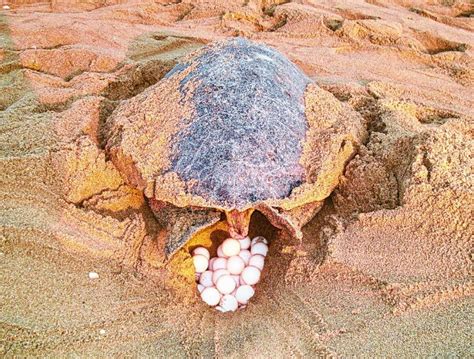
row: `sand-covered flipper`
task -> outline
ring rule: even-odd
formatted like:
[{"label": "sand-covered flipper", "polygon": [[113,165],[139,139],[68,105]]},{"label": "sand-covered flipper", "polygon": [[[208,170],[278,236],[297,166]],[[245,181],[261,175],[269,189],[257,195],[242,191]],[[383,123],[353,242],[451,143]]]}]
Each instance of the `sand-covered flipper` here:
[{"label": "sand-covered flipper", "polygon": [[184,208],[174,206],[168,203],[151,199],[149,202],[152,210],[159,223],[166,229],[165,250],[165,255],[169,258],[175,253],[190,239],[199,231],[216,223],[221,219],[221,213],[215,210],[203,208],[184,207]]}]

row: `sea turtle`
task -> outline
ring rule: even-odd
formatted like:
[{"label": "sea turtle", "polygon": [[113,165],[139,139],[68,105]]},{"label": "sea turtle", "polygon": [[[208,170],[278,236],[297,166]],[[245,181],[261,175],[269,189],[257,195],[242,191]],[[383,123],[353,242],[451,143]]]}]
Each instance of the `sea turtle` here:
[{"label": "sea turtle", "polygon": [[227,220],[230,234],[236,238],[246,236],[252,211],[259,210],[275,227],[287,230],[295,238],[302,238],[301,227],[313,216],[338,183],[346,162],[353,156],[365,135],[360,115],[326,91],[320,88],[283,55],[274,49],[241,37],[212,43],[185,57],[159,82],[135,97],[121,103],[108,119],[106,148],[113,162],[129,183],[143,191],[157,219],[168,229],[165,250],[168,257],[182,247],[196,232],[221,220]]}]

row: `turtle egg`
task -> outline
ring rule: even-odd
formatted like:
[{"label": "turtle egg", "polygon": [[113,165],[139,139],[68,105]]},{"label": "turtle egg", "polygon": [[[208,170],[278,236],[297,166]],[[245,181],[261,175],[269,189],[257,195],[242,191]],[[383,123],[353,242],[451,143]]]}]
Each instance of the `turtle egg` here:
[{"label": "turtle egg", "polygon": [[227,238],[222,244],[222,251],[224,255],[228,257],[236,255],[238,255],[240,251],[240,244],[238,240],[231,238]]},{"label": "turtle egg", "polygon": [[268,244],[268,243],[267,239],[262,236],[258,236],[254,238],[253,238],[251,242],[251,246],[252,246],[257,243],[264,242],[262,243]]},{"label": "turtle egg", "polygon": [[236,283],[237,288],[240,284],[240,276],[238,275],[231,275],[235,282],[236,282]]},{"label": "turtle egg", "polygon": [[261,271],[263,270],[265,258],[263,255],[259,254],[256,254],[252,256],[251,257],[248,264],[249,266],[253,266],[257,268]]},{"label": "turtle egg", "polygon": [[208,265],[209,270],[214,270],[214,263],[217,259],[218,258],[214,257],[210,259],[209,262],[209,267]]},{"label": "turtle egg", "polygon": [[209,270],[207,270],[201,274],[199,281],[199,283],[205,287],[211,287],[213,284],[213,272]]},{"label": "turtle egg", "polygon": [[217,250],[217,256],[223,258],[224,258],[227,256],[223,253],[222,246],[223,245],[220,245]]},{"label": "turtle egg", "polygon": [[235,294],[235,296],[237,300],[240,304],[247,304],[248,300],[253,296],[255,292],[253,288],[249,285],[241,285],[237,290]]},{"label": "turtle egg", "polygon": [[210,255],[209,251],[206,248],[202,247],[198,247],[193,251],[193,255],[202,255],[206,257],[209,261]]},{"label": "turtle egg", "polygon": [[237,310],[238,306],[238,302],[236,298],[232,295],[227,294],[223,296],[220,301],[220,306],[223,310],[223,312],[232,311],[233,311]]},{"label": "turtle egg", "polygon": [[245,237],[245,238],[238,240],[240,244],[242,250],[243,249],[249,249],[251,244],[250,238],[249,237]]},{"label": "turtle egg", "polygon": [[212,278],[213,283],[217,284],[216,283],[220,276],[224,275],[228,275],[230,274],[228,270],[224,269],[219,269],[215,271],[214,272]]},{"label": "turtle egg", "polygon": [[201,297],[203,301],[207,304],[211,306],[214,306],[218,304],[221,298],[221,295],[218,290],[214,287],[209,287],[204,289],[201,293]]},{"label": "turtle egg", "polygon": [[228,268],[227,267],[227,259],[225,258],[217,258],[213,263],[213,270],[224,269]]},{"label": "turtle egg", "polygon": [[217,280],[216,287],[219,291],[220,293],[225,294],[229,294],[233,292],[236,287],[236,284],[232,276],[228,275],[221,275]]},{"label": "turtle egg", "polygon": [[227,270],[232,274],[236,275],[240,274],[243,270],[245,266],[245,262],[244,261],[240,256],[236,255],[234,255],[227,260]]},{"label": "turtle egg", "polygon": [[200,293],[202,293],[202,292],[205,288],[203,285],[199,284],[198,283],[197,288]]},{"label": "turtle egg", "polygon": [[253,285],[257,283],[260,279],[260,274],[261,274],[260,270],[256,267],[252,266],[248,266],[242,271],[241,276],[241,277],[245,283],[249,285]]},{"label": "turtle egg", "polygon": [[244,249],[240,251],[239,255],[243,260],[246,266],[247,265],[249,264],[249,260],[252,255],[251,254],[249,250],[245,249]]},{"label": "turtle egg", "polygon": [[261,242],[257,242],[259,243],[255,243],[251,248],[251,253],[252,255],[259,254],[266,256],[266,255],[268,251],[268,247],[265,243]]},{"label": "turtle egg", "polygon": [[205,256],[198,254],[193,257],[193,263],[195,268],[195,272],[197,273],[201,273],[205,271],[208,267],[208,260]]}]

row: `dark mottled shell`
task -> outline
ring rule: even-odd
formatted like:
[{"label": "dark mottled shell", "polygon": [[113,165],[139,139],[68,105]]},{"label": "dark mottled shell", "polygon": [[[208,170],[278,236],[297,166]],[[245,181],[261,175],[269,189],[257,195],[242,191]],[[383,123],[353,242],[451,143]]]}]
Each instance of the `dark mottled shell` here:
[{"label": "dark mottled shell", "polygon": [[[304,170],[299,162],[302,151],[302,145],[308,126],[305,115],[304,94],[307,85],[310,81],[299,69],[280,53],[270,48],[241,38],[237,38],[212,46],[187,62],[176,65],[166,76],[167,79],[189,72],[180,82],[180,91],[187,102],[191,100],[194,113],[182,120],[189,124],[174,135],[170,153],[170,172],[175,172],[184,182],[194,184],[188,188],[190,194],[200,196],[223,207],[239,208],[261,200],[287,198],[292,190],[304,181]],[[194,90],[192,97],[186,97],[186,90],[192,85]]]}]

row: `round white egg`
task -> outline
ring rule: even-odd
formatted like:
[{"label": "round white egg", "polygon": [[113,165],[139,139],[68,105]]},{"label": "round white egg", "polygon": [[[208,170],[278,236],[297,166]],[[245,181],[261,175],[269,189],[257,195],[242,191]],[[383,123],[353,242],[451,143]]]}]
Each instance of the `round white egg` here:
[{"label": "round white egg", "polygon": [[225,275],[230,275],[230,274],[227,269],[219,269],[215,271],[214,272],[212,278],[213,283],[216,284],[220,276]]},{"label": "round white egg", "polygon": [[234,280],[231,275],[221,275],[217,280],[216,287],[220,293],[225,294],[229,294],[233,292],[236,287],[236,284]]},{"label": "round white egg", "polygon": [[202,293],[202,292],[205,288],[203,285],[199,284],[198,283],[197,288],[200,293]]},{"label": "round white egg", "polygon": [[252,255],[250,259],[248,264],[249,266],[253,266],[257,268],[261,271],[263,270],[265,258],[263,255],[259,254],[254,254],[256,255]]},{"label": "round white egg", "polygon": [[240,284],[240,276],[238,275],[231,275],[231,276],[234,280],[236,283],[237,288]]},{"label": "round white egg", "polygon": [[210,270],[214,270],[214,266],[213,265],[214,263],[217,259],[217,257],[214,257],[209,260],[208,269]]},{"label": "round white egg", "polygon": [[259,269],[255,267],[251,266],[247,266],[243,271],[242,270],[241,277],[245,283],[249,285],[253,285],[259,282],[261,273]]},{"label": "round white egg", "polygon": [[220,245],[217,250],[217,256],[221,258],[225,258],[226,257],[225,254],[224,254],[222,249],[222,245]]},{"label": "round white egg", "polygon": [[266,238],[262,236],[256,236],[258,237],[254,237],[251,242],[251,246],[252,246],[257,243],[264,243],[268,245],[268,242]]},{"label": "round white egg", "polygon": [[234,312],[233,311],[237,310],[238,306],[238,302],[236,298],[232,295],[228,294],[225,294],[221,299],[219,304],[221,308],[222,308],[224,312],[230,311]]},{"label": "round white egg", "polygon": [[218,290],[214,287],[209,287],[204,289],[201,293],[201,297],[203,301],[207,304],[211,306],[214,306],[218,304],[221,298],[221,295]]},{"label": "round white egg", "polygon": [[231,238],[227,238],[222,244],[222,251],[224,255],[228,257],[236,255],[238,255],[240,251],[240,244],[238,240]]},{"label": "round white egg", "polygon": [[209,261],[210,255],[210,254],[208,250],[206,248],[202,247],[198,247],[194,249],[193,254],[194,255],[202,255],[206,257]]},{"label": "round white egg", "polygon": [[199,283],[205,287],[211,287],[213,284],[213,271],[207,270],[201,274],[199,281]]},{"label": "round white egg", "polygon": [[251,255],[250,251],[248,249],[244,249],[240,251],[239,255],[244,261],[245,265],[248,265]]},{"label": "round white egg", "polygon": [[195,268],[195,272],[197,273],[201,273],[207,270],[208,266],[208,260],[205,256],[201,255],[195,255],[193,258],[193,263]]},{"label": "round white egg", "polygon": [[251,241],[249,237],[245,237],[245,238],[238,240],[240,244],[241,250],[245,249],[249,249],[251,244]]},{"label": "round white egg", "polygon": [[227,261],[227,269],[231,274],[235,275],[239,275],[243,270],[245,266],[245,263],[243,259],[238,255],[234,255],[234,256],[229,257]]},{"label": "round white egg", "polygon": [[235,297],[237,299],[238,303],[244,304],[244,305],[248,303],[249,299],[253,296],[255,292],[253,288],[249,285],[242,285],[236,290]]},{"label": "round white egg", "polygon": [[226,269],[227,267],[227,259],[225,258],[217,258],[213,263],[213,270]]},{"label": "round white egg", "polygon": [[268,247],[265,243],[261,242],[257,242],[259,243],[255,243],[251,248],[251,253],[252,255],[259,254],[266,256],[268,251]]}]

